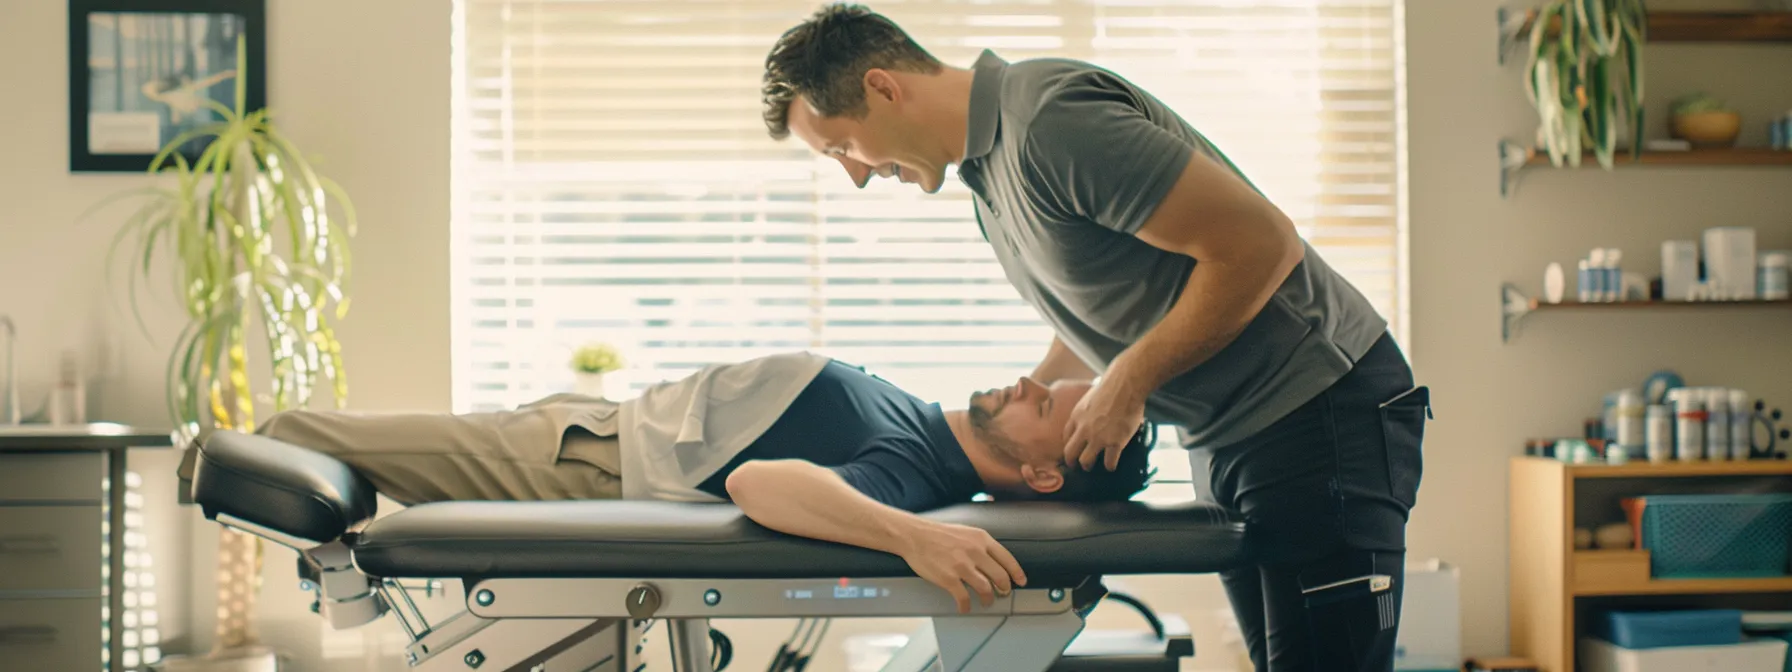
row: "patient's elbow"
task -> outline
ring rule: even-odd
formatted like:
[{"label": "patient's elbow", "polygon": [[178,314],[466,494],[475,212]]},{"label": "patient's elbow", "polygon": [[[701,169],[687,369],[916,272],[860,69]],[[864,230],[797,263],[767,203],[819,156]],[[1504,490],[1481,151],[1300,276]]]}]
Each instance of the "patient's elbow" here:
[{"label": "patient's elbow", "polygon": [[766,487],[768,472],[767,465],[760,461],[749,461],[733,470],[726,479],[724,486],[730,498],[738,505],[752,501],[755,495]]}]

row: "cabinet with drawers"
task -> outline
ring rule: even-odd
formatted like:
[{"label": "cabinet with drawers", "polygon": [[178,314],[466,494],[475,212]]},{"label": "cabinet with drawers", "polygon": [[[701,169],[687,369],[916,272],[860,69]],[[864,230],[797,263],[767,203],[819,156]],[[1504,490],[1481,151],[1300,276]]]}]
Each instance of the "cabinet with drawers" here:
[{"label": "cabinet with drawers", "polygon": [[[125,656],[123,629],[131,614],[125,605],[124,554],[108,550],[124,547],[125,475],[129,448],[170,447],[170,435],[102,423],[76,426],[0,426],[0,669],[78,671],[144,669],[109,664],[136,656]],[[127,618],[113,619],[110,614],[124,614]]]}]

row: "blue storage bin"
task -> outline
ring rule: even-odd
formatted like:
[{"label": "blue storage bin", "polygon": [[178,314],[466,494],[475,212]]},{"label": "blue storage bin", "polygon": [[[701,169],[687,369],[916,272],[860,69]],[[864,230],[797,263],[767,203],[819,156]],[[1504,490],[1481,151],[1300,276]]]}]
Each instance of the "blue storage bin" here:
[{"label": "blue storage bin", "polygon": [[1644,649],[1668,647],[1733,645],[1742,642],[1742,612],[1738,610],[1721,610],[1641,610],[1604,612],[1590,624],[1594,636],[1626,649]]},{"label": "blue storage bin", "polygon": [[1651,575],[1660,578],[1724,578],[1782,576],[1788,573],[1789,552],[1792,548],[1792,494],[1716,494],[1712,495],[1654,495],[1637,498],[1643,508],[1638,533],[1641,548],[1651,551]]}]

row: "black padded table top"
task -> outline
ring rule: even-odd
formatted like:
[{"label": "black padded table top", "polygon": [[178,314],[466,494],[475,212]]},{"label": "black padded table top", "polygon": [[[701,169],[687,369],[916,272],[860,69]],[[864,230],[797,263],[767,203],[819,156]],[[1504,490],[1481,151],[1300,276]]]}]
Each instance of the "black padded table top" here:
[{"label": "black padded table top", "polygon": [[[704,578],[781,578],[913,576],[901,558],[877,551],[781,534],[755,524],[732,505],[639,501],[565,501],[561,502],[441,502],[415,506],[372,522],[352,543],[358,568],[372,575],[393,578],[455,577]],[[1237,515],[1213,505],[1192,502],[1166,506],[1137,503],[1068,504],[1036,502],[967,503],[930,512],[924,517],[983,528],[1013,554],[1030,578],[1172,573],[1210,573],[1230,568],[1243,562],[1245,525]]]},{"label": "black padded table top", "polygon": [[[913,576],[901,558],[877,551],[776,533],[753,522],[732,505],[642,501],[438,502],[415,505],[376,520],[376,492],[366,479],[333,456],[264,436],[222,431],[205,440],[196,465],[193,495],[210,519],[225,515],[314,543],[343,537],[354,549],[356,563],[364,572],[389,578],[476,578],[537,577],[626,578],[785,578]],[[1245,525],[1237,514],[1205,503],[1158,505],[1131,502],[1093,504],[1016,502],[964,504],[927,513],[924,517],[986,529],[1014,555],[1030,579],[1101,574],[1210,573],[1241,565],[1245,554]]]}]

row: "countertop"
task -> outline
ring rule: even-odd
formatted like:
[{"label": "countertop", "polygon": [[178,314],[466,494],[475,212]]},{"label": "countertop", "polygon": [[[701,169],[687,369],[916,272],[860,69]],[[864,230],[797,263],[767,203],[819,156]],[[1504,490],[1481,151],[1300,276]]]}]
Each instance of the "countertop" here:
[{"label": "countertop", "polygon": [[107,450],[131,448],[152,448],[171,447],[173,443],[172,432],[153,430],[114,423],[98,422],[94,423],[62,425],[40,424],[0,425],[0,451],[63,450]]}]

